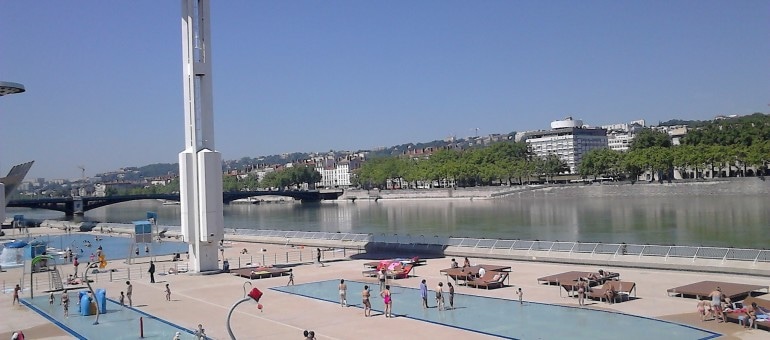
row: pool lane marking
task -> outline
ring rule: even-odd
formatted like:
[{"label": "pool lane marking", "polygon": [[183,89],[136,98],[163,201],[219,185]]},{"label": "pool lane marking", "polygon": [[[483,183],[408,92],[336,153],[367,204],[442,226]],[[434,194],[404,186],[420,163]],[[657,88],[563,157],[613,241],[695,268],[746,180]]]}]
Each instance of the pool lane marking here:
[{"label": "pool lane marking", "polygon": [[18,300],[26,306],[45,318],[66,332],[70,333],[73,336],[81,340],[88,340],[87,338],[81,335],[75,331],[71,328],[65,325],[43,311],[36,306],[28,302],[23,299]]},{"label": "pool lane marking", "polygon": [[[242,311],[235,310],[234,312],[244,315],[257,318],[266,321],[270,322],[297,330],[302,331],[306,330],[305,328],[301,328],[293,325],[275,320],[270,319],[254,314],[247,313]],[[178,295],[184,296],[192,300],[195,300],[209,305],[218,307],[220,308],[229,310],[227,306],[224,306],[211,302],[194,297],[179,293]],[[318,335],[318,337],[331,339],[336,340],[341,340],[341,339],[333,337],[326,335]],[[272,287],[268,289],[273,289]]]}]

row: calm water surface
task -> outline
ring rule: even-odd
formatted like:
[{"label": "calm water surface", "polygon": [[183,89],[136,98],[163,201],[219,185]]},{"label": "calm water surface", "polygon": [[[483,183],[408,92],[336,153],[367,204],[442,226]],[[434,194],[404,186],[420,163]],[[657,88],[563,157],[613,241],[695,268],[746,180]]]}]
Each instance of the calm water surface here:
[{"label": "calm water surface", "polygon": [[[770,239],[770,207],[766,195],[642,196],[585,197],[565,195],[532,195],[528,197],[512,197],[489,200],[367,201],[305,204],[295,203],[250,204],[225,206],[224,216],[226,228],[253,228],[266,229],[411,235],[497,238],[538,240],[618,242],[645,244],[707,245],[758,248],[766,248]],[[85,218],[106,222],[128,222],[145,218],[147,211],[157,211],[160,225],[180,225],[179,206],[163,205],[159,202],[148,200],[116,204],[87,212]],[[41,210],[9,209],[7,214],[21,213],[30,218],[64,218],[63,214]]]}]

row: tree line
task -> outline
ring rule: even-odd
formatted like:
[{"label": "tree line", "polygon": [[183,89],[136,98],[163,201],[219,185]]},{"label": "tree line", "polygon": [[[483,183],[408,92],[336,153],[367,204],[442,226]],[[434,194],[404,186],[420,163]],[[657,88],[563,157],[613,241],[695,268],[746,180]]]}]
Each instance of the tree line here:
[{"label": "tree line", "polygon": [[[248,174],[242,177],[234,175],[223,175],[223,192],[242,191],[254,191],[266,188],[276,188],[280,190],[292,188],[300,188],[307,184],[311,189],[314,184],[321,181],[321,174],[312,167],[304,165],[295,165],[295,166],[268,173],[260,182],[256,174]],[[107,195],[130,195],[153,194],[170,194],[179,192],[179,178],[177,177],[165,185],[149,185],[144,187],[140,187],[121,189],[109,189]]]},{"label": "tree line", "polygon": [[[613,151],[607,148],[592,150],[584,154],[576,172],[583,178],[611,177],[615,179],[636,181],[638,177],[646,172],[652,174],[652,180],[672,180],[674,168],[686,178],[722,177],[735,176],[764,176],[767,172],[767,165],[770,160],[770,116],[759,113],[753,115],[698,124],[698,128],[689,132],[680,145],[675,146],[667,133],[645,128],[636,134],[628,152]],[[426,158],[384,157],[368,160],[355,174],[354,183],[364,188],[376,188],[472,186],[502,184],[525,184],[533,182],[552,181],[556,176],[569,172],[566,164],[553,154],[543,157],[537,157],[530,152],[525,142],[507,142],[497,143],[485,148],[475,148],[463,150],[447,149],[441,150]]]}]

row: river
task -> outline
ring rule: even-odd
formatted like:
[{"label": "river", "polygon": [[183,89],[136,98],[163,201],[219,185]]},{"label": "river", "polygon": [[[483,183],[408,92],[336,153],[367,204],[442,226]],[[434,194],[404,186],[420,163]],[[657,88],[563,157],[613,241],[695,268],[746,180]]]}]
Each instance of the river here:
[{"label": "river", "polygon": [[[765,183],[760,190],[715,186],[674,186],[658,185],[594,186],[590,188],[570,188],[542,190],[500,198],[480,200],[371,200],[344,201],[304,204],[296,203],[234,204],[225,206],[224,219],[226,228],[243,228],[409,235],[470,237],[537,240],[629,243],[633,244],[694,245],[766,248],[770,239],[770,206]],[[147,210],[157,212],[159,225],[179,225],[179,206],[147,200],[117,204],[86,212],[85,219],[107,222],[128,222],[145,218]],[[8,215],[21,214],[33,219],[64,219],[63,214],[51,211],[8,208]]]}]

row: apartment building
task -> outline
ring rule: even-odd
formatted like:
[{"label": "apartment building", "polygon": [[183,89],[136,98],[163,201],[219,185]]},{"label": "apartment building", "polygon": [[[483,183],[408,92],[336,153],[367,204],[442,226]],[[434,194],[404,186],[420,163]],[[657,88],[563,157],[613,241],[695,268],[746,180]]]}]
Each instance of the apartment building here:
[{"label": "apartment building", "polygon": [[523,133],[520,137],[526,142],[531,152],[539,157],[545,157],[551,154],[557,155],[560,159],[566,163],[569,168],[570,173],[576,173],[579,164],[584,154],[592,149],[607,148],[608,146],[607,129],[599,128],[584,127],[582,120],[575,120],[568,116],[566,119],[551,122],[551,130],[543,131],[532,131]]},{"label": "apartment building", "polygon": [[361,158],[350,156],[336,158],[332,157],[319,157],[312,160],[315,162],[315,170],[321,174],[321,181],[316,183],[316,187],[334,188],[345,187],[349,187],[351,184],[351,172],[361,167]]}]

